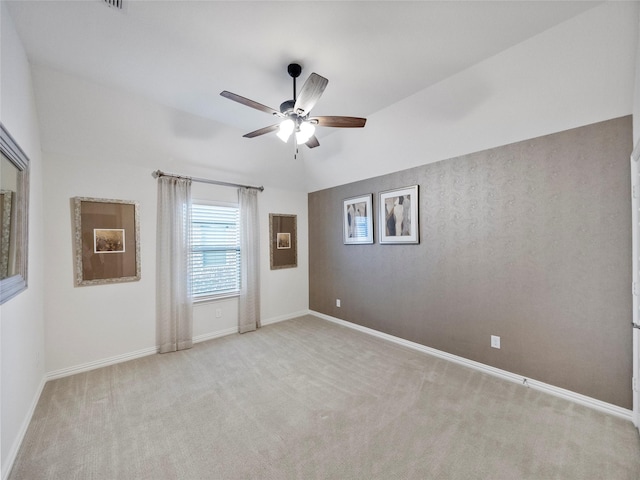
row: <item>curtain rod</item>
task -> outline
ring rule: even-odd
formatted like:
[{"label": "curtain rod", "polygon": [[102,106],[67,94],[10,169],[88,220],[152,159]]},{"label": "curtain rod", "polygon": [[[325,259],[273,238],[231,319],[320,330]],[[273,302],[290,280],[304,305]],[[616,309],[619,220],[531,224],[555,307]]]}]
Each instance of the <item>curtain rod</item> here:
[{"label": "curtain rod", "polygon": [[164,176],[166,176],[178,178],[189,179],[195,182],[211,184],[234,187],[239,187],[259,190],[260,191],[264,191],[264,186],[252,186],[220,181],[213,180],[202,178],[193,177],[185,176],[162,172],[161,170],[157,170],[152,173],[152,177],[157,178]]}]

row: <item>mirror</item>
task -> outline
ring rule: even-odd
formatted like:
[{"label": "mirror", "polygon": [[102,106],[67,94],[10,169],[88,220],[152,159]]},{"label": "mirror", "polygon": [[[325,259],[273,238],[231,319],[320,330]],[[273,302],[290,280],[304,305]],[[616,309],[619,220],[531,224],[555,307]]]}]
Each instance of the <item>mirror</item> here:
[{"label": "mirror", "polygon": [[29,160],[2,124],[0,124],[0,290],[0,305],[27,288],[28,211]]},{"label": "mirror", "polygon": [[0,269],[0,280],[4,279],[16,274],[15,253],[15,240],[13,240],[15,233],[15,201],[17,193],[18,170],[3,153],[0,159]]}]

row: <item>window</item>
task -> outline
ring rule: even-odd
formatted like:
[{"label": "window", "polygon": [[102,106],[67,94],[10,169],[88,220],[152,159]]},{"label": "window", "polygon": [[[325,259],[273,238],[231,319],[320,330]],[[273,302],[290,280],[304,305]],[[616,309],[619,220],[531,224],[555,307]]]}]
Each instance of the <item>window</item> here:
[{"label": "window", "polygon": [[235,206],[228,206],[208,204],[194,204],[192,206],[192,223],[191,227],[192,243],[191,259],[192,265],[192,287],[195,300],[213,296],[238,294],[240,287],[240,246],[239,223],[239,208]]}]

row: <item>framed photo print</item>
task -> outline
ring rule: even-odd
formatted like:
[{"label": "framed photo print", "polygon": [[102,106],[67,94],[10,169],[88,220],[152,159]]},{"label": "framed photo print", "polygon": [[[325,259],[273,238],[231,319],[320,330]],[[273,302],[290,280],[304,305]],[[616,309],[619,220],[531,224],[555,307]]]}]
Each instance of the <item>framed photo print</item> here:
[{"label": "framed photo print", "polygon": [[74,197],[72,201],[74,224],[75,278],[76,286],[96,285],[140,280],[139,206],[136,202],[80,197]]},{"label": "framed photo print", "polygon": [[125,253],[125,229],[94,229],[94,253]]},{"label": "framed photo print", "polygon": [[288,214],[269,214],[270,240],[270,270],[297,267],[297,216]]},{"label": "framed photo print", "polygon": [[343,238],[344,244],[373,244],[373,229],[372,194],[367,195],[345,199],[343,203]]},{"label": "framed photo print", "polygon": [[380,193],[379,206],[379,225],[380,231],[379,242],[382,244],[419,244],[418,192],[418,185],[412,186]]},{"label": "framed photo print", "polygon": [[291,247],[291,238],[290,240],[291,234],[289,233],[277,233],[277,249],[290,249]]}]

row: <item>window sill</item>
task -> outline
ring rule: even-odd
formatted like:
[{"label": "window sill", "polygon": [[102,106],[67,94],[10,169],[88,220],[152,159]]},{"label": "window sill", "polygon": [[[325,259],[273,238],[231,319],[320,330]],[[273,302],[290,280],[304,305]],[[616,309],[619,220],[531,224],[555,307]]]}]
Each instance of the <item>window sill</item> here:
[{"label": "window sill", "polygon": [[234,292],[230,293],[213,295],[197,297],[194,297],[192,304],[196,305],[199,304],[212,303],[218,301],[236,297],[239,297],[239,292]]}]

